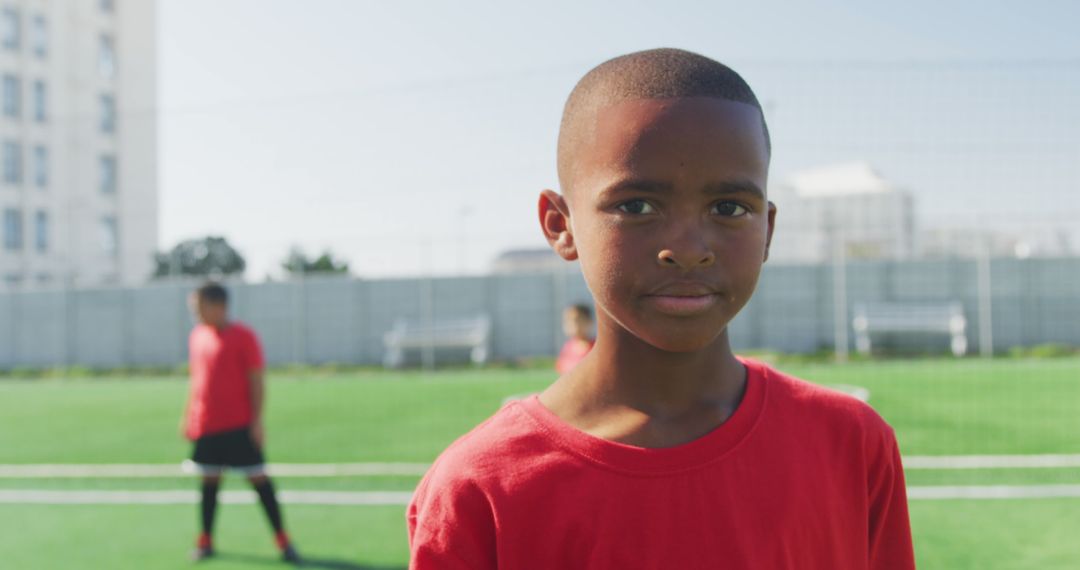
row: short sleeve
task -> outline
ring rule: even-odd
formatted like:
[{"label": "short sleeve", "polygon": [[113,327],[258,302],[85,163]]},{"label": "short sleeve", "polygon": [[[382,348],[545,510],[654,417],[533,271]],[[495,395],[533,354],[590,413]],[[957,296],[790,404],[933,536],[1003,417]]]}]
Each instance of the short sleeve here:
[{"label": "short sleeve", "polygon": [[244,328],[244,336],[243,348],[245,369],[249,372],[257,370],[261,370],[264,366],[264,358],[261,346],[258,337],[254,331]]},{"label": "short sleeve", "polygon": [[410,570],[496,570],[497,564],[495,549],[495,525],[490,504],[485,495],[473,482],[466,480],[448,480],[440,476],[437,462],[418,487],[406,512],[410,550]]},{"label": "short sleeve", "polygon": [[874,570],[913,570],[915,566],[904,477],[900,454],[894,433],[889,427],[885,444],[878,454],[876,464],[872,466],[870,483],[869,542],[869,569]]}]

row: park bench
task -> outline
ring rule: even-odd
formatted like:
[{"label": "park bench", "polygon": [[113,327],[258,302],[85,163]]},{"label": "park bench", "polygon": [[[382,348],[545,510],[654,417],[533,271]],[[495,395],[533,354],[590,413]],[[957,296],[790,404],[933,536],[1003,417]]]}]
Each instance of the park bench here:
[{"label": "park bench", "polygon": [[470,361],[476,364],[484,364],[489,356],[491,321],[489,317],[485,315],[467,318],[449,319],[424,322],[401,319],[397,320],[391,330],[384,334],[384,367],[395,368],[402,366],[405,362],[408,351],[428,352],[433,365],[435,351],[453,349],[468,349]]},{"label": "park bench", "polygon": [[881,334],[904,334],[947,335],[953,356],[962,356],[967,352],[968,344],[966,333],[967,324],[961,303],[957,302],[941,303],[866,303],[856,305],[852,325],[855,332],[855,340],[856,350],[862,354],[870,354],[872,347],[872,337]]}]

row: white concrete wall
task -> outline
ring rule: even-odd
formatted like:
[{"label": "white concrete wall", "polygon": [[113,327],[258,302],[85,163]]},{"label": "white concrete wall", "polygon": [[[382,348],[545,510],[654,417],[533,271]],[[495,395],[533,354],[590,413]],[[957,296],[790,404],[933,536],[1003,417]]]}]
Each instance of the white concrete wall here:
[{"label": "white concrete wall", "polygon": [[[487,313],[493,320],[493,357],[499,359],[554,354],[561,342],[560,315],[562,306],[592,299],[579,273],[450,278],[375,280],[317,278],[287,283],[239,284],[231,286],[234,316],[253,325],[262,338],[269,362],[380,364],[383,355],[382,336],[397,318],[422,319],[427,306],[435,320]],[[0,368],[62,366],[172,366],[186,360],[186,336],[192,324],[184,299],[195,283],[171,283],[128,288],[35,291],[0,294]],[[992,262],[993,334],[996,350],[1054,342],[1080,346],[1080,258],[1053,259],[997,259]],[[771,264],[767,265],[754,298],[730,327],[735,347],[804,352],[833,347],[832,267]],[[848,309],[861,302],[931,302],[959,300],[964,306],[972,349],[978,350],[978,307],[975,263],[970,260],[859,262],[847,266]],[[944,339],[936,345],[945,351]]]}]

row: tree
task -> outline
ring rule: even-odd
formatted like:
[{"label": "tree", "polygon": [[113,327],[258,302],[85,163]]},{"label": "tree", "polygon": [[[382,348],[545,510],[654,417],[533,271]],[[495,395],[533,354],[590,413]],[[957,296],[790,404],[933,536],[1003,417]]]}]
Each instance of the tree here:
[{"label": "tree", "polygon": [[325,251],[318,257],[312,260],[305,254],[301,248],[293,246],[281,267],[291,274],[300,275],[316,273],[323,274],[346,274],[350,271],[348,263],[342,260],[335,260],[333,256],[329,250]]},{"label": "tree", "polygon": [[208,236],[203,238],[182,241],[166,253],[155,253],[155,278],[174,276],[194,276],[215,278],[243,274],[246,265],[243,256],[222,237]]}]

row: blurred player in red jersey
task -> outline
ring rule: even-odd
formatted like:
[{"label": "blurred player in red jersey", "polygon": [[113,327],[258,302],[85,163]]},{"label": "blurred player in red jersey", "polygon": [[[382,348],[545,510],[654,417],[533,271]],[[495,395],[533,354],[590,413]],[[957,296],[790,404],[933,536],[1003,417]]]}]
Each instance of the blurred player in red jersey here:
[{"label": "blurred player in red jersey", "polygon": [[225,469],[231,468],[244,474],[256,492],[275,534],[275,540],[284,561],[298,563],[299,557],[284,529],[281,512],[271,479],[266,475],[262,449],[266,439],[262,415],[265,396],[264,365],[262,350],[256,334],[244,324],[228,319],[228,291],[217,283],[209,282],[197,289],[190,298],[191,306],[199,321],[190,334],[189,351],[191,381],[190,394],[182,424],[183,435],[195,443],[190,463],[201,476],[201,530],[192,559],[198,561],[213,555],[212,532],[221,478]]},{"label": "blurred player in red jersey", "polygon": [[593,334],[594,324],[592,310],[585,304],[576,304],[565,308],[563,315],[563,330],[568,339],[562,348],[556,362],[556,371],[561,375],[571,370],[588,354],[595,342]]}]

